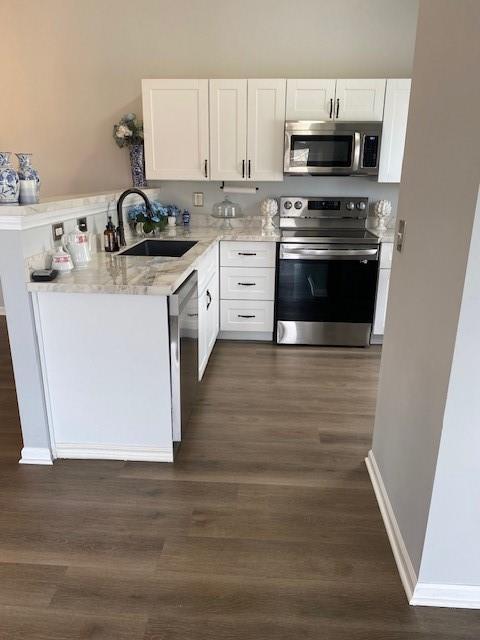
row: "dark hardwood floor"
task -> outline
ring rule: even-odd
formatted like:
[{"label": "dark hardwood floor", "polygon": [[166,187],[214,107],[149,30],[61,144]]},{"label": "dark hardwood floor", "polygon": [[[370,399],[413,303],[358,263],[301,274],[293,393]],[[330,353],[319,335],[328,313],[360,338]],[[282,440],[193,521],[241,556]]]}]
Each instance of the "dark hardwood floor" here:
[{"label": "dark hardwood floor", "polygon": [[0,325],[0,639],[5,640],[439,640],[479,639],[480,612],[408,607],[363,460],[371,443],[380,350],[281,348],[266,344],[218,343],[209,365],[198,406],[175,465],[92,461],[58,461],[52,468],[17,465],[21,440],[4,320]]}]

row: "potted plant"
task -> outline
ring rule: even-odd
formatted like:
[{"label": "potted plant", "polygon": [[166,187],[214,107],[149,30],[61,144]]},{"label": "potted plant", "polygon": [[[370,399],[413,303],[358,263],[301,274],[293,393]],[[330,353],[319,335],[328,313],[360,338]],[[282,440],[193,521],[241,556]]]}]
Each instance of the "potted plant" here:
[{"label": "potted plant", "polygon": [[120,148],[129,147],[132,181],[134,187],[146,187],[144,161],[144,148],[143,144],[144,138],[143,127],[143,123],[137,119],[136,113],[128,113],[122,117],[118,124],[114,124],[113,131],[113,136],[116,143]]},{"label": "potted plant", "polygon": [[145,204],[138,204],[130,206],[128,210],[128,219],[132,230],[134,234],[138,234],[139,226],[144,234],[154,234],[158,231],[162,231],[167,226],[167,220],[169,215],[178,215],[179,209],[173,205],[164,205],[159,202],[152,202],[153,215],[146,211]]}]

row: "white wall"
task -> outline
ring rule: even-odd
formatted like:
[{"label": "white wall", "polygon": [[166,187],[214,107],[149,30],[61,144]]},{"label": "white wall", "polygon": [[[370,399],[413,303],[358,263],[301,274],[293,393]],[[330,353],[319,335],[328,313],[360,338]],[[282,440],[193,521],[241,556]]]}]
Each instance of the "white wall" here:
[{"label": "white wall", "polygon": [[[480,3],[476,0],[422,0],[420,6],[407,137],[397,216],[407,221],[404,251],[394,255],[381,369],[373,449],[398,524],[417,575],[420,569],[425,536],[455,345],[480,173],[480,139],[478,121],[480,110],[479,63]],[[457,398],[448,417],[449,421],[456,420],[461,452],[468,455],[468,447],[474,445],[465,416],[459,409]],[[461,498],[455,489],[455,478],[444,477],[443,493],[449,496],[437,515],[444,523],[456,513],[445,509]],[[467,505],[462,505],[459,514],[463,519],[457,526],[468,526]],[[440,553],[432,558],[432,563],[456,563]],[[453,552],[453,534],[451,530],[445,543],[449,552]],[[470,468],[467,481],[478,484],[478,471],[474,478]],[[480,584],[480,575],[475,564],[476,581]],[[479,391],[470,386],[472,396]],[[478,553],[477,549],[469,549],[470,554]],[[464,499],[473,499],[471,491]]]},{"label": "white wall", "polygon": [[480,484],[479,477],[480,427],[480,268],[480,194],[479,190],[474,228],[471,241],[467,269],[448,393],[430,513],[419,579],[422,583],[480,585],[480,554],[477,549],[480,538]]},{"label": "white wall", "polygon": [[41,174],[43,195],[92,192],[120,188],[130,182],[127,150],[118,150],[111,136],[112,126],[125,112],[134,111],[141,115],[140,80],[148,77],[409,77],[411,72],[418,0],[303,0],[174,0],[17,0],[6,3],[1,15],[2,50],[8,53],[8,64],[2,65],[2,94],[0,102],[0,148],[14,151],[30,151]]}]

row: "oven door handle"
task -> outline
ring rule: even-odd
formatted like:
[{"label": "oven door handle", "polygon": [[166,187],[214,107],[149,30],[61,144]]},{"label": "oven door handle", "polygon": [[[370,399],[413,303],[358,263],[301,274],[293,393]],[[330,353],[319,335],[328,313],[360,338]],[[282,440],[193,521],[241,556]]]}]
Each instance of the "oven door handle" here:
[{"label": "oven door handle", "polygon": [[280,259],[326,259],[324,260],[346,258],[362,260],[378,260],[378,249],[318,249],[288,248],[282,247]]}]

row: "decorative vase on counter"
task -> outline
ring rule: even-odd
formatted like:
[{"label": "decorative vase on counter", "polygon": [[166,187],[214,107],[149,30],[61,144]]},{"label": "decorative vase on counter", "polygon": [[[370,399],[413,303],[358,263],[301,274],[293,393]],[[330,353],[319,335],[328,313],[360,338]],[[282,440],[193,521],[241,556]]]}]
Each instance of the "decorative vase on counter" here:
[{"label": "decorative vase on counter", "polygon": [[387,227],[386,223],[387,219],[392,213],[392,205],[390,201],[386,200],[381,200],[376,202],[374,206],[374,213],[376,218],[377,224],[377,229],[381,231],[385,231]]},{"label": "decorative vase on counter", "polygon": [[19,194],[19,176],[16,170],[10,164],[11,152],[0,152],[0,205],[18,204]]},{"label": "decorative vase on counter", "polygon": [[19,198],[20,204],[35,204],[39,202],[40,180],[38,172],[31,164],[31,153],[17,153],[16,155],[19,161],[19,168],[18,173],[20,181],[20,191]]},{"label": "decorative vase on counter", "polygon": [[134,144],[129,147],[132,180],[133,187],[146,187],[144,161],[144,149],[143,144]]}]

